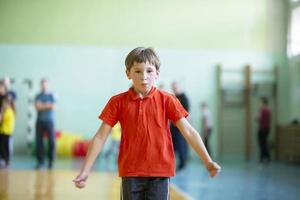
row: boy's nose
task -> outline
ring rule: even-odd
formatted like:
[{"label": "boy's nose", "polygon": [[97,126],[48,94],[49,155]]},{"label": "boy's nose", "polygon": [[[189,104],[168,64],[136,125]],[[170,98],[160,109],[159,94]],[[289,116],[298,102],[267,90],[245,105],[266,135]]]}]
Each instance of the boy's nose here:
[{"label": "boy's nose", "polygon": [[142,73],[142,78],[145,79],[147,78],[147,73]]}]

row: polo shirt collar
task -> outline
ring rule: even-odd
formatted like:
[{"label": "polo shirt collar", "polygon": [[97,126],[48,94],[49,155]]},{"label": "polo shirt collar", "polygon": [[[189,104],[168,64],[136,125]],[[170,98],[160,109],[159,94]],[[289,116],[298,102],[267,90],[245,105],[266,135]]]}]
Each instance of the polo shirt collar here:
[{"label": "polo shirt collar", "polygon": [[[130,89],[129,87],[128,93],[129,91],[129,95],[132,100],[137,100],[142,98],[135,92],[135,91],[133,87],[131,87]],[[148,94],[146,95],[148,96],[143,97],[143,99],[150,98],[152,98],[157,89],[153,86],[152,87]]]}]

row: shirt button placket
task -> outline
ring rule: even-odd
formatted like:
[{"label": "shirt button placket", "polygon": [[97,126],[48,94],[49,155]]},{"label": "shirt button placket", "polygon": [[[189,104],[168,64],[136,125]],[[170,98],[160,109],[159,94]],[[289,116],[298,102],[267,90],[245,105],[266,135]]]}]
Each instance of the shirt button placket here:
[{"label": "shirt button placket", "polygon": [[[142,120],[142,101],[140,98],[139,102],[138,111],[138,118],[141,122]],[[138,123],[138,131],[141,131],[142,127],[142,124],[140,123]]]},{"label": "shirt button placket", "polygon": [[139,114],[142,124],[141,122],[141,127],[140,127],[142,131],[144,128],[144,124],[142,123],[144,123],[143,108],[143,102],[144,102],[142,98],[140,101],[140,105]]},{"label": "shirt button placket", "polygon": [[139,114],[141,118],[142,116],[142,106],[143,100],[140,100],[139,105]]}]

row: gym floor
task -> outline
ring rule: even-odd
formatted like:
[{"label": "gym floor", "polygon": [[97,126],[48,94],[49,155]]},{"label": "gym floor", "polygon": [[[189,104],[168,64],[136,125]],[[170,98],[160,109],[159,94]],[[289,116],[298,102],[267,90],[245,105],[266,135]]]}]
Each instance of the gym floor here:
[{"label": "gym floor", "polygon": [[[279,199],[290,200],[298,200],[300,196],[300,165],[278,162],[272,162],[269,164],[262,164],[252,161],[248,162],[247,161],[221,161],[222,171],[219,176],[213,179],[209,177],[203,166],[197,161],[191,161],[185,169],[179,172],[171,180],[172,185],[171,190],[171,200],[177,200],[192,199],[199,200],[203,199],[208,200],[222,199],[265,200],[275,200]],[[34,162],[34,158],[30,157],[18,157],[14,156],[9,169],[0,170],[0,200],[19,200],[27,199],[40,200],[81,199],[108,199],[110,200],[119,199],[120,181],[116,172],[116,167],[113,160],[106,161],[99,159],[94,166],[94,170],[89,177],[86,188],[81,190],[74,188],[72,180],[77,174],[82,161],[81,159],[57,159],[55,166],[52,170],[43,169],[41,170],[33,170]]]}]

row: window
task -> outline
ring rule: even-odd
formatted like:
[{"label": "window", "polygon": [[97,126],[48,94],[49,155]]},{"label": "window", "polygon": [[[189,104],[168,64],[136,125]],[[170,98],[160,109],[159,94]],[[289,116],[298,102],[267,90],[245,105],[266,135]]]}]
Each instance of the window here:
[{"label": "window", "polygon": [[288,53],[289,57],[300,55],[300,7],[293,9],[291,15],[290,27],[288,45]]}]

